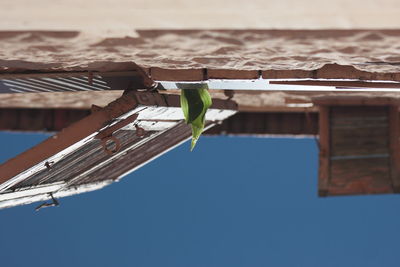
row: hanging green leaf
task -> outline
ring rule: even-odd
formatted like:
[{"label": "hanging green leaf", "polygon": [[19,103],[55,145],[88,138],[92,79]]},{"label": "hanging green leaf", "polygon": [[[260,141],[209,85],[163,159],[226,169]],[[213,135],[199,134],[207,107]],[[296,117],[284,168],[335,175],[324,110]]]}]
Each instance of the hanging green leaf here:
[{"label": "hanging green leaf", "polygon": [[182,111],[183,111],[186,123],[191,125],[192,130],[192,134],[191,151],[193,150],[204,128],[205,122],[205,116],[207,109],[211,106],[212,102],[211,97],[209,93],[207,84],[177,84],[178,88],[181,89],[181,94],[180,99]]}]

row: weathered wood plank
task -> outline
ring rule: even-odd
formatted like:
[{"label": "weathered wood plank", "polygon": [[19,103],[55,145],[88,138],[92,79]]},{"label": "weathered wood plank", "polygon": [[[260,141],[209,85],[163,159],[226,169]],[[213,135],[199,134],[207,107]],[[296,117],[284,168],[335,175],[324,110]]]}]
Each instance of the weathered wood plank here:
[{"label": "weathered wood plank", "polygon": [[375,194],[382,193],[393,193],[391,177],[391,154],[389,148],[389,107],[385,106],[335,106],[331,107],[330,134],[330,165],[328,190],[327,195],[334,195]]},{"label": "weathered wood plank", "polygon": [[354,117],[362,118],[379,117],[386,116],[387,114],[387,106],[335,106],[331,108],[334,115],[332,118],[334,123],[338,118],[343,118],[348,119],[349,117],[353,118]]},{"label": "weathered wood plank", "polygon": [[400,131],[399,106],[390,106],[389,116],[390,126],[389,125],[390,133],[390,151],[391,159],[390,164],[391,178],[393,185],[393,189],[395,193],[400,193],[400,146],[399,141],[400,135]]},{"label": "weathered wood plank", "polygon": [[330,107],[326,106],[319,106],[319,143],[320,147],[319,158],[319,169],[318,188],[318,192],[319,196],[326,196],[328,192],[329,187],[330,173],[329,168],[330,170],[330,143],[329,139],[330,137]]},{"label": "weathered wood plank", "polygon": [[388,147],[388,107],[364,106],[350,107],[333,107],[331,115],[331,157],[358,155],[389,154]]},{"label": "weathered wood plank", "polygon": [[373,128],[369,129],[357,128],[339,129],[341,130],[332,129],[331,134],[331,141],[332,147],[331,152],[331,156],[358,155],[381,154],[388,154],[388,142],[389,144],[388,135],[388,127]]},{"label": "weathered wood plank", "polygon": [[331,160],[331,168],[330,172],[331,176],[328,195],[341,195],[368,194],[389,193],[393,192],[390,178],[389,163],[389,156],[385,158],[367,158],[353,159]]}]

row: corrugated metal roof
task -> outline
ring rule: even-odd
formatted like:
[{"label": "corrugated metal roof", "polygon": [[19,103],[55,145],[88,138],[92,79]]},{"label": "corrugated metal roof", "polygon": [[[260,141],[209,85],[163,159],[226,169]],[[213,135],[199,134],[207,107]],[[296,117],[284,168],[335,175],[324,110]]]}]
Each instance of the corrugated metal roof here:
[{"label": "corrugated metal roof", "polygon": [[13,74],[2,74],[0,78],[0,94],[9,93],[43,93],[89,91],[122,90],[127,90],[147,87],[146,82],[153,83],[146,76],[137,71],[121,72],[92,72],[71,72],[49,73],[35,73]]}]

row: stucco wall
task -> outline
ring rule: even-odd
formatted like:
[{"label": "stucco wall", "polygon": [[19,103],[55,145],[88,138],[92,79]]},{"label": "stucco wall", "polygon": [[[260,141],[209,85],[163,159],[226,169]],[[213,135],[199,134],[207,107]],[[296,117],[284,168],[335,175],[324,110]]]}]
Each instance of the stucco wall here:
[{"label": "stucco wall", "polygon": [[0,30],[11,29],[82,30],[119,35],[123,33],[132,35],[132,29],[194,28],[205,28],[209,29],[222,28],[306,28],[310,29],[333,28],[400,28],[400,7],[396,0],[283,0],[233,0],[229,1],[219,0],[186,1],[180,0],[105,0],[87,1],[75,0],[65,1],[43,0],[39,1],[22,0],[0,1]]}]

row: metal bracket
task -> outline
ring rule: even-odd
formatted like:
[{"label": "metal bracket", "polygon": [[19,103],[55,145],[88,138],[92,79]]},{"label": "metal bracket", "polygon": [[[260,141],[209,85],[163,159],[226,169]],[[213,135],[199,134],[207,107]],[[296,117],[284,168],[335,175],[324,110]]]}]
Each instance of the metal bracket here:
[{"label": "metal bracket", "polygon": [[[103,149],[107,154],[111,155],[116,153],[120,150],[121,146],[121,141],[120,143],[119,139],[114,136],[110,135],[112,136],[108,136],[101,139],[102,144],[103,148]],[[111,140],[115,145],[116,146],[112,149],[111,150],[108,146],[108,143],[109,145]]]},{"label": "metal bracket", "polygon": [[49,193],[52,202],[49,203],[45,202],[35,208],[35,211],[39,211],[41,209],[46,207],[50,207],[59,206],[59,203],[57,199],[55,198],[54,197],[52,193]]},{"label": "metal bracket", "polygon": [[143,137],[145,134],[146,133],[145,130],[137,125],[134,125],[136,129],[136,136],[141,137]]},{"label": "metal bracket", "polygon": [[[107,154],[111,155],[117,153],[121,148],[121,143],[119,139],[114,136],[113,137],[113,133],[122,128],[133,122],[137,119],[138,115],[139,114],[133,114],[122,120],[107,128],[97,134],[94,138],[96,139],[100,139],[103,147],[103,149]],[[139,137],[143,137],[145,134],[145,130],[137,125],[135,125],[136,131],[136,135]],[[111,150],[108,146],[111,142],[115,143],[115,147]]]},{"label": "metal bracket", "polygon": [[52,168],[53,163],[54,165],[54,161],[49,161],[51,162],[47,161],[46,160],[45,164],[44,164],[47,169],[47,170],[51,170]]}]

